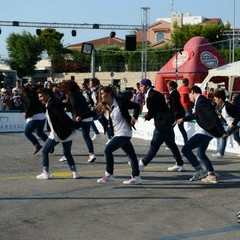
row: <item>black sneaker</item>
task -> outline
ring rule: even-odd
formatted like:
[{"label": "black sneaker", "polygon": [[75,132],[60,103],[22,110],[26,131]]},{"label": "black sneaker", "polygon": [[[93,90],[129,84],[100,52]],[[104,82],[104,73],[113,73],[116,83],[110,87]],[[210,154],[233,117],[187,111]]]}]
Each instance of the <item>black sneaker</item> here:
[{"label": "black sneaker", "polygon": [[41,150],[42,146],[41,145],[37,145],[39,146],[36,146],[33,154],[34,155]]}]

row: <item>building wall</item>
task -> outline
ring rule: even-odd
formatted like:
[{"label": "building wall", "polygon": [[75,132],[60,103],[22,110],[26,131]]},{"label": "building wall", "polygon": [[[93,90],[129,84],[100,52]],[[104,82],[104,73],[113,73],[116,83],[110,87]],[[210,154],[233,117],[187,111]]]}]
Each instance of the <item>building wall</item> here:
[{"label": "building wall", "polygon": [[[96,77],[100,80],[101,84],[105,86],[111,84],[113,84],[113,80],[117,80],[118,79],[120,80],[120,84],[121,90],[123,90],[127,88],[135,87],[136,83],[140,81],[142,78],[142,73],[140,72],[120,72],[114,73],[113,77],[110,76],[110,72],[96,72],[95,77]],[[92,73],[67,73],[65,74],[55,74],[55,81],[58,82],[62,82],[60,81],[65,80],[74,79],[81,87],[81,85],[84,81],[84,79],[88,79],[92,78]],[[147,72],[146,77],[151,80],[153,84],[155,83],[155,79],[157,72]]]}]

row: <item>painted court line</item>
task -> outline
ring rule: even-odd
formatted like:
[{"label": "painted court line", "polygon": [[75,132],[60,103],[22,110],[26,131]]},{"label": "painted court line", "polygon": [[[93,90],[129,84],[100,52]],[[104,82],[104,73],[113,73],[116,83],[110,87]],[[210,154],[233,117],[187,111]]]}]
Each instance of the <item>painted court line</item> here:
[{"label": "painted court line", "polygon": [[237,225],[226,227],[213,229],[202,231],[197,232],[193,233],[188,233],[171,236],[165,237],[161,237],[154,240],[178,240],[194,238],[203,237],[211,235],[219,234],[229,232],[236,231],[240,231],[240,224],[238,225]]}]

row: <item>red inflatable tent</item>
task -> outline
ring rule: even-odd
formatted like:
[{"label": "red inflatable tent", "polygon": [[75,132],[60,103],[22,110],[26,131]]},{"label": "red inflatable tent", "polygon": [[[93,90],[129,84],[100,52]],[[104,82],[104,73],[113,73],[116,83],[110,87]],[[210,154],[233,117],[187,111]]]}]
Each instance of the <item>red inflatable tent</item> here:
[{"label": "red inflatable tent", "polygon": [[[160,69],[156,76],[155,85],[155,89],[163,93],[167,93],[167,82],[173,80],[180,80],[184,78],[188,78],[190,83],[189,87],[193,86],[196,83],[201,83],[205,78],[208,74],[208,70],[211,69],[216,68],[225,64],[227,64],[223,58],[217,51],[208,41],[208,40],[202,37],[193,37],[186,43],[182,52],[178,52],[169,60],[167,64]],[[218,80],[221,81],[221,79]]]}]

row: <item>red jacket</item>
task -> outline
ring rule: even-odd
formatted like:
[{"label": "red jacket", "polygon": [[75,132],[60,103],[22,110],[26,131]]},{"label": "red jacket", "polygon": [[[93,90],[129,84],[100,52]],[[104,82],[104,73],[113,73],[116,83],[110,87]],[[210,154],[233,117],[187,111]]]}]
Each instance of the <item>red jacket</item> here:
[{"label": "red jacket", "polygon": [[186,109],[192,109],[192,104],[189,98],[189,92],[190,88],[186,86],[183,85],[178,88],[178,92],[180,93],[180,97],[182,97],[180,99],[181,103],[186,111]]}]

